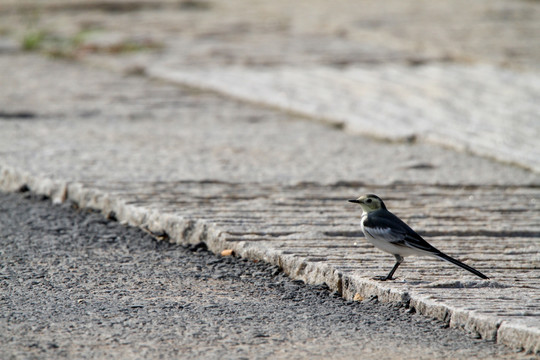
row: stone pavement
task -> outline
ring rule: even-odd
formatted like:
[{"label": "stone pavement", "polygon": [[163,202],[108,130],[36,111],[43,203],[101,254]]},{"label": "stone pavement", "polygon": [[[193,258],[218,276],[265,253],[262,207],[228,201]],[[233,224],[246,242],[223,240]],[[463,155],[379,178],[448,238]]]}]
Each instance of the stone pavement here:
[{"label": "stone pavement", "polygon": [[[31,1],[16,6],[9,2],[3,6],[4,14],[15,14],[6,19],[6,31],[23,38],[27,26],[51,40],[44,40],[43,50],[55,56],[73,57],[129,71],[142,72],[166,80],[219,91],[253,102],[262,103],[335,123],[351,131],[383,139],[427,141],[512,163],[540,171],[540,153],[537,144],[540,133],[536,100],[540,95],[539,5],[525,1],[479,1],[474,3],[430,4],[416,0],[386,2],[384,7],[373,1],[365,1],[353,7],[346,1],[300,1],[292,5],[285,1],[255,1],[246,6],[240,1],[228,1],[223,3],[158,1],[110,1],[109,7],[95,1],[44,1],[31,12]],[[156,50],[160,51],[132,51],[136,49]],[[110,56],[126,52],[128,56]]]},{"label": "stone pavement", "polygon": [[[170,83],[115,73],[65,62],[9,53],[0,57],[1,86],[0,181],[4,189],[14,190],[23,185],[61,201],[71,200],[179,243],[206,241],[212,250],[233,249],[239,255],[279,264],[290,276],[314,283],[325,282],[348,298],[376,295],[382,300],[406,302],[417,311],[501,343],[535,352],[540,351],[540,288],[537,283],[540,260],[540,179],[538,173],[538,54],[531,45],[537,38],[538,6],[530,2],[477,2],[467,8],[467,17],[444,17],[444,5],[432,5],[414,13],[416,1],[394,3],[391,12],[378,12],[375,4],[367,1],[362,11],[345,11],[347,4],[339,2],[332,10],[320,3],[316,6],[256,2],[253,8],[202,2],[188,10],[161,1],[162,9],[148,8],[142,1],[118,2],[136,9],[108,12],[76,1],[56,4],[35,21],[35,27],[51,28],[66,39],[81,34],[81,43],[62,54],[92,64],[159,79]],[[450,265],[430,259],[407,259],[393,283],[376,283],[368,278],[388,271],[393,258],[372,249],[363,241],[359,228],[359,210],[344,201],[365,192],[379,193],[391,208],[440,249],[487,273],[493,280],[483,282]],[[162,49],[118,55],[115,49],[127,39],[162,45]],[[202,91],[171,85],[174,81],[215,90],[265,105],[245,104]],[[421,29],[440,28],[440,22],[462,21],[437,36]],[[13,13],[7,31],[16,34],[24,11]],[[330,127],[292,114],[316,115],[339,126]],[[340,131],[341,126],[391,141],[379,141]],[[397,15],[423,21],[422,26],[391,21]],[[506,30],[491,44],[492,32],[485,29]],[[102,28],[98,33],[79,34],[89,27]],[[432,143],[471,151],[457,153]],[[266,105],[286,108],[290,114],[273,110]],[[416,34],[416,43],[402,34],[407,32]],[[267,14],[263,22],[252,14]],[[488,157],[519,165],[504,165]],[[464,39],[455,34],[471,34]]]},{"label": "stone pavement", "polygon": [[[121,77],[102,71],[44,60],[38,57],[15,55],[1,58],[3,70],[15,64],[28,68],[28,72],[6,72],[3,77],[14,86],[2,88],[3,107],[8,115],[27,111],[28,119],[2,118],[1,146],[2,158],[2,188],[14,190],[25,184],[34,191],[47,194],[59,201],[72,200],[85,207],[97,208],[121,221],[146,228],[157,236],[181,243],[205,241],[214,252],[229,248],[240,255],[277,264],[293,277],[312,283],[325,282],[348,298],[376,295],[383,301],[406,301],[417,311],[506,344],[536,351],[538,344],[538,301],[540,294],[535,275],[540,264],[538,237],[539,198],[538,175],[522,169],[441,149],[432,145],[383,143],[348,134],[327,126],[219,97],[132,77]],[[344,200],[365,192],[376,192],[388,201],[388,205],[437,246],[489,274],[491,281],[480,281],[461,270],[436,260],[418,259],[405,262],[395,283],[379,283],[368,279],[388,270],[394,260],[364,243],[358,226],[359,211]],[[357,157],[370,148],[366,159]],[[61,75],[65,80],[60,84],[56,81]]]},{"label": "stone pavement", "polygon": [[153,239],[138,228],[124,226],[88,209],[74,209],[72,202],[56,205],[34,193],[5,193],[0,191],[0,308],[0,350],[3,359],[188,359],[273,359],[278,360],[376,358],[381,360],[482,359],[532,360],[534,356],[470,336],[458,329],[450,329],[442,322],[416,314],[401,304],[380,302],[374,297],[361,302],[346,301],[323,285],[309,285],[289,278],[274,265],[231,256],[217,256],[205,250],[201,243],[194,246],[181,246]]},{"label": "stone pavement", "polygon": [[[402,65],[366,66],[339,69],[315,67],[299,69],[294,67],[260,68],[229,67],[187,68],[169,63],[149,66],[147,73],[154,77],[221,92],[249,101],[266,104],[341,125],[347,130],[362,134],[395,141],[426,141],[461,150],[465,149],[477,154],[520,165],[540,172],[540,150],[538,146],[540,135],[537,100],[540,96],[540,75],[515,72],[489,66],[431,65],[415,68]],[[514,86],[507,86],[510,80]]]},{"label": "stone pavement", "polygon": [[539,5],[525,1],[480,1],[475,3],[429,4],[416,0],[386,2],[385,7],[368,0],[351,7],[349,2],[300,1],[292,5],[285,1],[255,1],[246,6],[239,0],[222,3],[162,0],[150,3],[143,1],[73,1],[15,2],[4,0],[0,2],[0,14],[5,17],[3,32],[25,39],[43,39],[36,46],[52,56],[74,58],[202,88],[216,90],[245,100],[268,105],[334,123],[351,131],[387,140],[430,142],[515,164],[540,172],[540,151],[537,146],[540,130],[536,100],[540,96]]}]

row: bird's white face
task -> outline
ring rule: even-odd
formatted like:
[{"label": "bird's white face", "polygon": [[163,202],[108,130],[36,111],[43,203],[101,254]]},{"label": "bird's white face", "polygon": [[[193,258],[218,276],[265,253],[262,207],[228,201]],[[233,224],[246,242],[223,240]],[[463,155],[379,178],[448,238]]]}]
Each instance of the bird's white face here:
[{"label": "bird's white face", "polygon": [[359,204],[364,212],[369,213],[373,211],[375,211],[385,207],[385,206],[383,202],[378,196],[371,194],[366,194],[368,195],[363,195],[358,198],[354,200],[349,200],[349,202],[351,202]]}]

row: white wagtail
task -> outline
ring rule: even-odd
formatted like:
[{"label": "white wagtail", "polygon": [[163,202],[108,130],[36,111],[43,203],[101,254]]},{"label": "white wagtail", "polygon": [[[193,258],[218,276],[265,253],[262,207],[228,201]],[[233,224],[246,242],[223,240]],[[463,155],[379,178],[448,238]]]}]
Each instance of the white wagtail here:
[{"label": "white wagtail", "polygon": [[429,255],[450,262],[484,279],[488,279],[488,277],[475,269],[443,253],[432,246],[400,219],[392,213],[388,211],[384,203],[378,196],[372,194],[368,194],[352,200],[347,201],[359,204],[363,211],[361,219],[361,227],[366,239],[376,247],[391,254],[396,258],[396,262],[394,266],[387,276],[380,276],[373,278],[381,281],[392,280],[393,275],[406,256],[414,255],[418,256]]}]

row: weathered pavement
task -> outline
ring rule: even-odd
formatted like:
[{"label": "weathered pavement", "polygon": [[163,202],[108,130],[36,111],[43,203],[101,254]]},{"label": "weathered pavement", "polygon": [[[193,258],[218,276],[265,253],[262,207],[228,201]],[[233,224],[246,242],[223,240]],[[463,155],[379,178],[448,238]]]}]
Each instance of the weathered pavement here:
[{"label": "weathered pavement", "polygon": [[[148,229],[158,236],[182,243],[205,241],[214,252],[230,247],[242,256],[264,260],[282,267],[290,276],[314,283],[325,282],[348,298],[376,295],[383,301],[406,301],[419,312],[507,345],[538,352],[540,348],[540,290],[538,286],[540,194],[538,173],[523,168],[537,169],[537,104],[533,103],[537,90],[535,69],[520,70],[484,71],[484,79],[469,76],[479,73],[462,63],[454,66],[436,65],[430,69],[457,76],[457,80],[432,88],[443,100],[416,104],[401,114],[403,122],[421,126],[410,133],[386,123],[387,131],[400,134],[391,139],[419,137],[441,143],[439,135],[415,120],[417,115],[433,108],[439,115],[438,126],[456,115],[478,119],[474,128],[492,128],[482,140],[462,131],[467,124],[457,124],[446,145],[469,148],[473,152],[521,165],[505,165],[480,157],[446,150],[424,141],[388,143],[357,136],[273,110],[240,103],[214,95],[134,77],[122,77],[101,70],[11,53],[1,58],[2,82],[12,84],[0,90],[3,112],[1,140],[3,188],[14,190],[24,184],[34,191],[45,193],[58,200],[72,199],[82,206],[94,207],[122,221]],[[359,229],[357,209],[346,204],[345,200],[367,191],[380,194],[397,214],[403,217],[437,247],[487,273],[493,280],[482,282],[447,264],[427,259],[407,260],[394,283],[376,283],[368,278],[386,272],[393,260],[363,243]],[[183,65],[181,60],[191,58],[182,51],[199,42],[185,39],[166,46],[163,52],[118,58],[96,53],[83,59],[88,62],[206,87],[204,73],[193,72],[193,62]],[[260,70],[242,69],[233,73],[219,65],[216,89],[226,92],[225,83],[254,97],[232,94],[261,102],[260,92],[274,100],[273,82],[261,82],[258,89],[241,85],[259,79]],[[465,104],[451,101],[460,75],[480,88],[507,83],[505,94],[520,94],[516,98],[487,95],[484,103],[469,95]],[[363,115],[377,113],[372,107],[388,93],[389,82],[376,92],[354,86],[373,98],[358,109]],[[498,98],[507,101],[496,113],[500,121],[487,123],[483,115]],[[414,77],[415,68],[388,66],[402,80]],[[292,50],[289,62],[299,64],[312,49]],[[511,104],[518,112],[519,126],[505,126]],[[335,84],[339,77],[334,69],[314,72]],[[409,48],[396,57],[382,56],[384,62],[406,60],[413,51]],[[408,103],[398,87],[390,98]],[[302,85],[311,73],[297,69]],[[394,112],[382,111],[377,119],[391,119]],[[243,54],[244,60],[253,54],[227,49],[227,54]],[[310,85],[302,94],[287,99],[302,99],[310,94]],[[297,107],[298,100],[287,109],[313,115]],[[339,111],[351,112],[346,98]],[[372,69],[349,71],[385,74]],[[421,51],[421,62],[433,59]],[[290,93],[294,81],[280,90]],[[491,141],[509,133],[502,143]],[[328,50],[322,45],[314,53],[321,54]],[[25,68],[25,72],[8,71],[16,67]],[[326,95],[312,98],[326,103]],[[153,64],[157,57],[167,66]],[[215,50],[216,42],[210,41],[209,50]],[[102,25],[111,20],[102,14]]]},{"label": "weathered pavement", "polygon": [[[130,72],[139,72],[162,79],[215,90],[249,101],[266,104],[339,124],[350,131],[383,139],[427,141],[512,163],[540,171],[540,152],[537,146],[540,130],[536,100],[540,95],[540,50],[540,7],[533,2],[508,0],[430,4],[415,0],[385,2],[383,6],[371,0],[353,5],[346,1],[302,1],[291,4],[287,1],[252,1],[248,7],[241,1],[229,1],[225,3],[161,1],[110,1],[109,8],[98,1],[46,1],[32,7],[32,1],[21,3],[17,6],[5,4],[3,13],[16,15],[6,19],[4,27],[20,38],[37,33],[43,37],[43,50],[54,56],[78,58]],[[148,50],[125,56],[114,56],[134,49]]]},{"label": "weathered pavement", "polygon": [[[124,78],[74,65],[45,61],[37,57],[3,57],[4,69],[14,62],[30,70],[25,73],[6,73],[10,83],[33,89],[24,91],[27,103],[17,103],[33,116],[25,120],[2,119],[2,188],[14,190],[25,184],[34,191],[50,195],[57,200],[71,199],[81,206],[97,208],[114,217],[180,243],[205,241],[214,252],[231,247],[240,256],[264,260],[280,266],[291,276],[312,283],[326,282],[331,288],[341,291],[345,297],[377,295],[381,301],[407,301],[420,313],[437,318],[502,343],[536,349],[539,289],[535,277],[538,266],[538,190],[536,174],[476,157],[449,152],[430,145],[386,144],[350,135],[323,125],[216,97],[135,78]],[[358,224],[358,209],[348,206],[345,200],[367,191],[381,194],[395,211],[407,219],[436,245],[490,275],[493,281],[480,281],[457,268],[424,258],[407,262],[400,271],[398,282],[382,284],[369,280],[371,276],[387,271],[393,260],[362,242]],[[3,90],[2,99],[13,99],[15,86]],[[359,160],[357,156],[367,148],[376,153]],[[61,86],[54,85],[61,75],[66,79]],[[130,89],[118,97],[117,89]],[[397,177],[384,177],[385,172]]]},{"label": "weathered pavement", "polygon": [[0,350],[4,359],[41,359],[46,358],[89,359],[103,358],[146,359],[180,358],[185,359],[326,359],[330,358],[425,359],[533,359],[530,355],[494,343],[472,338],[458,329],[448,329],[446,324],[415,313],[401,304],[381,303],[374,297],[361,302],[346,301],[323,285],[307,285],[301,281],[289,279],[275,265],[208,253],[201,244],[185,247],[153,239],[145,232],[104,218],[101,214],[77,208],[70,203],[55,206],[41,196],[0,192],[0,285],[5,296],[0,296]]}]

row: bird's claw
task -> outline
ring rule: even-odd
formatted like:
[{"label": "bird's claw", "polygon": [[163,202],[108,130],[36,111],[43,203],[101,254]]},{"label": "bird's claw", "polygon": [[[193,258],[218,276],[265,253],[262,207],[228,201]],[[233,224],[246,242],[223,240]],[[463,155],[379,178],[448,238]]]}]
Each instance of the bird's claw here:
[{"label": "bird's claw", "polygon": [[376,276],[372,278],[373,280],[384,281],[390,280],[394,280],[395,278],[390,277],[386,276]]}]

